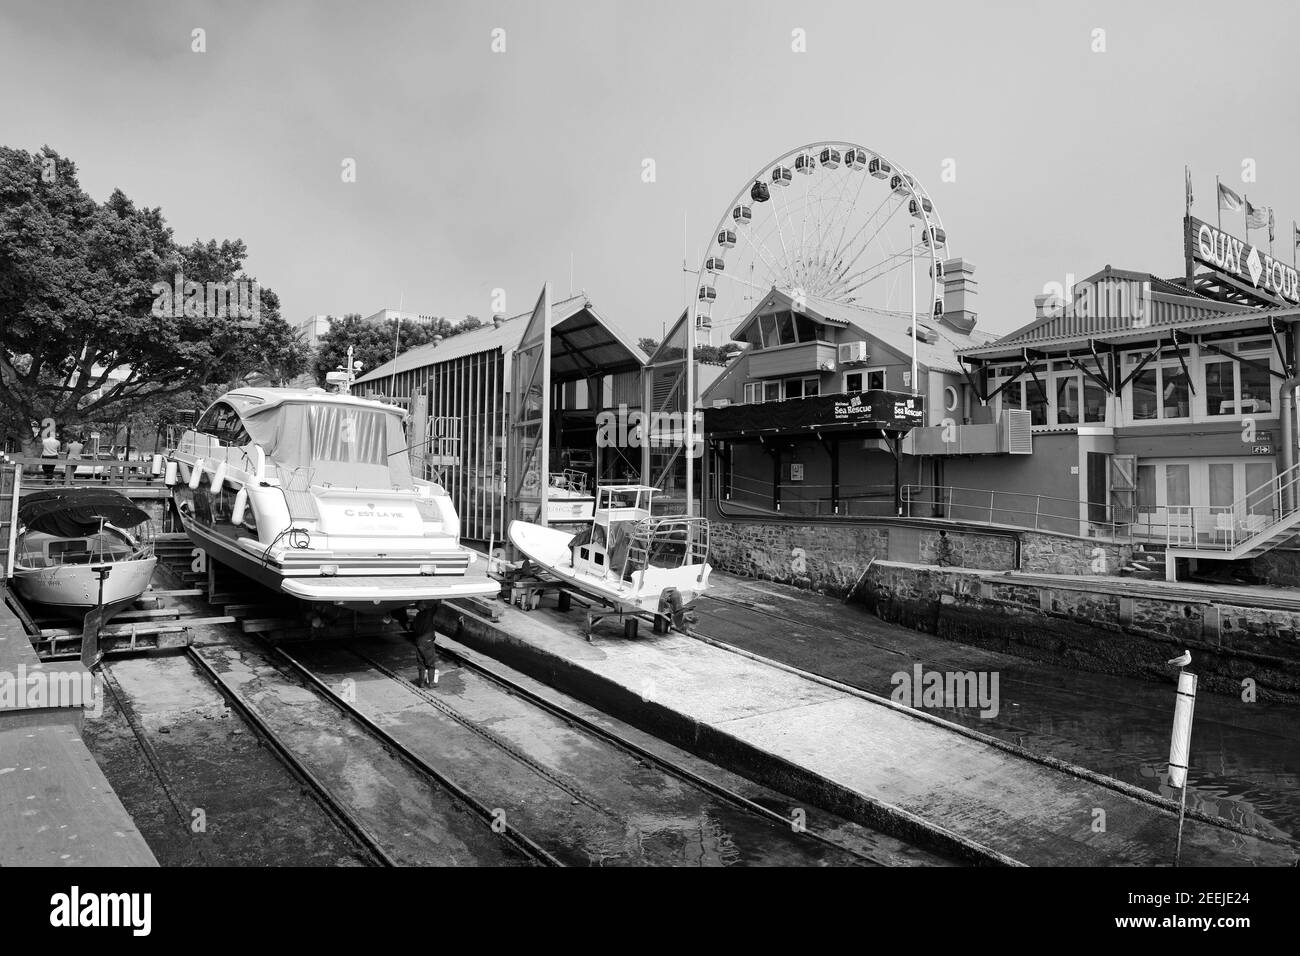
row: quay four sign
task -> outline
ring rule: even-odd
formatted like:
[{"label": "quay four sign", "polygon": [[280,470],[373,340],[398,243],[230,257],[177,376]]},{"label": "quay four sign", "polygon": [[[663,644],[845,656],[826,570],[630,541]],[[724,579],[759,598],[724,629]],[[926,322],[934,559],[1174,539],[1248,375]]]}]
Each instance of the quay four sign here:
[{"label": "quay four sign", "polygon": [[1188,243],[1194,260],[1253,286],[1287,303],[1300,305],[1300,278],[1296,269],[1251,244],[1198,219],[1190,217],[1188,227]]}]

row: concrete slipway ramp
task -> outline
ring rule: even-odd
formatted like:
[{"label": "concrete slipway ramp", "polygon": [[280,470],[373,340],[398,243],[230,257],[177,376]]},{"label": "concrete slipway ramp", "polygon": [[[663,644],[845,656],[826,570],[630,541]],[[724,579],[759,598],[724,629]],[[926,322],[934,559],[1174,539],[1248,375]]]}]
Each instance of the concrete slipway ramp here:
[{"label": "concrete slipway ramp", "polygon": [[[580,611],[563,614],[545,607],[528,613],[504,606],[496,623],[467,606],[443,606],[439,630],[458,641],[693,752],[780,791],[877,829],[978,863],[1028,866],[1172,865],[1178,817],[1166,800],[1059,761],[1040,757],[946,721],[826,679],[681,634],[653,635],[647,627],[632,641],[613,623],[597,626],[593,644],[582,638]],[[1183,866],[1293,866],[1300,858],[1300,845],[1191,815],[1183,826]]]}]

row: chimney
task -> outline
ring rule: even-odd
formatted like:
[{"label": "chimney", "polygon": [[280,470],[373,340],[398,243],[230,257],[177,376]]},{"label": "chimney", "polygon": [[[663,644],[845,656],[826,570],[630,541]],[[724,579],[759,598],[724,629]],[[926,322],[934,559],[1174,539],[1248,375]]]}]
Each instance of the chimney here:
[{"label": "chimney", "polygon": [[1053,293],[1047,293],[1034,296],[1035,312],[1035,320],[1044,319],[1057,313],[1062,305],[1060,297]]},{"label": "chimney", "polygon": [[505,321],[505,317],[503,313],[498,312],[493,314],[492,321],[494,328],[500,328]]},{"label": "chimney", "polygon": [[959,333],[968,334],[975,327],[977,319],[975,298],[978,282],[972,277],[976,267],[960,258],[954,258],[942,262],[942,291],[943,313],[938,320]]}]

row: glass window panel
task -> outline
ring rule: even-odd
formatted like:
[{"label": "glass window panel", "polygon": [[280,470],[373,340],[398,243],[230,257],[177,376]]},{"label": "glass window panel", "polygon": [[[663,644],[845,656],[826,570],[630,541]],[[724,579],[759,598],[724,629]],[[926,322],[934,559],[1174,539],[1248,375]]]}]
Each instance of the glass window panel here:
[{"label": "glass window panel", "polygon": [[1136,492],[1136,505],[1139,513],[1150,513],[1156,510],[1156,482],[1155,465],[1139,465],[1137,469]]},{"label": "glass window panel", "polygon": [[1228,360],[1218,360],[1205,362],[1205,385],[1207,414],[1212,416],[1237,414],[1235,376],[1235,362]]},{"label": "glass window panel", "polygon": [[863,373],[859,372],[845,374],[845,392],[849,394],[854,394],[863,391]]},{"label": "glass window panel", "polygon": [[770,314],[760,316],[759,322],[761,329],[763,346],[769,348],[779,344],[776,334],[776,317]]},{"label": "glass window panel", "polygon": [[1230,463],[1212,463],[1208,465],[1209,485],[1209,503],[1211,507],[1222,508],[1231,506],[1236,497],[1234,486],[1234,465]]},{"label": "glass window panel", "polygon": [[780,343],[783,344],[793,344],[797,341],[795,335],[794,322],[792,313],[786,311],[777,314],[777,319]]},{"label": "glass window panel", "polygon": [[785,398],[790,399],[803,397],[802,387],[804,382],[800,379],[790,379],[785,382]]},{"label": "glass window panel", "polygon": [[1190,464],[1171,464],[1165,466],[1166,472],[1166,503],[1168,507],[1190,506]]},{"label": "glass window panel", "polygon": [[1157,402],[1158,375],[1156,369],[1148,367],[1137,374],[1132,383],[1131,390],[1132,417],[1136,420],[1149,420],[1158,418]]},{"label": "glass window panel", "polygon": [[1254,462],[1245,464],[1245,494],[1247,498],[1247,510],[1252,514],[1272,517],[1275,498],[1270,482],[1273,478],[1273,467],[1271,463],[1263,462]]},{"label": "glass window panel", "polygon": [[1016,381],[1006,387],[1001,393],[1002,405],[1003,409],[1023,409],[1022,394],[1022,381]]},{"label": "glass window panel", "polygon": [[819,325],[805,316],[796,314],[795,319],[796,328],[800,342],[814,341],[821,338]]},{"label": "glass window panel", "polygon": [[1084,386],[1084,421],[1090,423],[1105,423],[1107,414],[1107,393],[1101,386],[1085,381]]},{"label": "glass window panel", "polygon": [[882,369],[877,370],[870,370],[867,374],[867,388],[885,390],[886,375],[886,371]]},{"label": "glass window panel", "polygon": [[1058,374],[1055,379],[1056,389],[1056,412],[1057,424],[1077,424],[1079,420],[1080,384],[1078,375],[1062,375]]},{"label": "glass window panel", "polygon": [[1161,371],[1163,418],[1184,418],[1189,416],[1189,386],[1188,378],[1180,368],[1164,367]]},{"label": "glass window panel", "polygon": [[778,381],[763,382],[764,388],[764,401],[779,401],[781,397],[781,383]]},{"label": "glass window panel", "polygon": [[1047,425],[1048,407],[1048,397],[1044,386],[1038,380],[1030,380],[1027,384],[1027,396],[1028,406],[1031,411],[1031,425]]},{"label": "glass window panel", "polygon": [[1241,383],[1240,406],[1242,414],[1271,412],[1271,376],[1266,370],[1254,366],[1242,364],[1239,369]]},{"label": "glass window panel", "polygon": [[819,380],[814,378],[804,380],[803,391],[805,397],[814,396],[819,395]]}]

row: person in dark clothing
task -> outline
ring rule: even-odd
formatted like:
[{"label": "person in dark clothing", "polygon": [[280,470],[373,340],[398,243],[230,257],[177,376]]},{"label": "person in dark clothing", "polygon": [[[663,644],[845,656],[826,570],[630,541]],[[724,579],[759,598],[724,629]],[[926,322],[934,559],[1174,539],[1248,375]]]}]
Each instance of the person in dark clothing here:
[{"label": "person in dark clothing", "polygon": [[418,684],[422,687],[436,686],[439,676],[436,651],[436,632],[434,623],[437,607],[436,602],[426,602],[420,608],[411,627],[411,638],[415,646],[419,671]]}]

